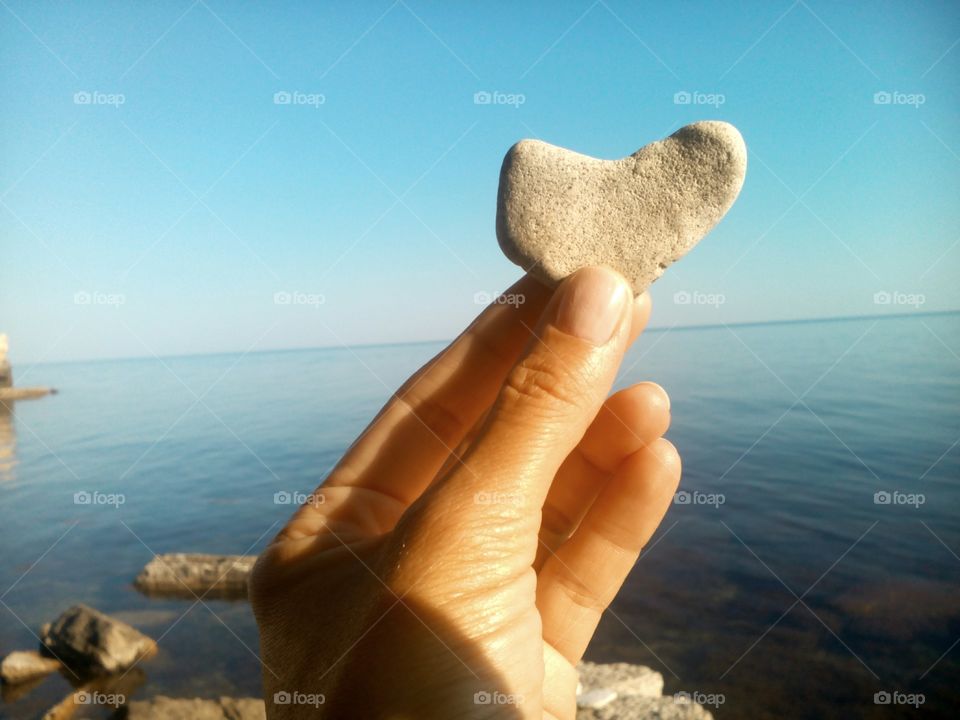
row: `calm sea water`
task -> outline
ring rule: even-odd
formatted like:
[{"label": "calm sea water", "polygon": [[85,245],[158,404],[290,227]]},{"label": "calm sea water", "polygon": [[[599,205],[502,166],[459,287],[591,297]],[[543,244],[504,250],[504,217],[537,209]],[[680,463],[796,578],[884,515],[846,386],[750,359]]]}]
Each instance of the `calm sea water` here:
[{"label": "calm sea water", "polygon": [[[595,660],[643,662],[664,673],[668,691],[724,695],[717,718],[826,718],[910,716],[914,708],[874,704],[875,692],[923,693],[925,715],[958,716],[960,699],[960,315],[649,331],[625,362],[618,386],[652,378],[671,392],[674,422],[669,435],[684,456],[685,504],[676,504],[602,623],[587,657]],[[161,653],[147,664],[138,697],[259,694],[256,629],[246,602],[147,599],[133,589],[130,581],[155,552],[188,551],[242,553],[259,551],[292,509],[272,502],[275,491],[311,491],[397,385],[441,346],[417,345],[66,364],[15,368],[24,382],[57,386],[60,395],[16,405],[14,416],[0,416],[0,548],[0,652],[36,646],[37,628],[80,600],[126,619],[160,641]],[[35,718],[71,689],[56,674],[20,699],[6,694],[0,716]],[[74,492],[123,493],[120,507],[74,504]]]}]

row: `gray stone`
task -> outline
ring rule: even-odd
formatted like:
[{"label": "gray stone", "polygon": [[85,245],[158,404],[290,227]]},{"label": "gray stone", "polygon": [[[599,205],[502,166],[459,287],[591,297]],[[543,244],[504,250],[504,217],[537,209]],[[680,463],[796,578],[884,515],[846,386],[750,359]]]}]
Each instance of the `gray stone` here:
[{"label": "gray stone", "polygon": [[54,658],[46,657],[35,651],[15,651],[8,654],[0,664],[0,678],[4,683],[13,684],[22,683],[46,675],[59,669],[61,663]]},{"label": "gray stone", "polygon": [[41,642],[50,652],[77,672],[93,674],[121,672],[142,658],[152,656],[156,651],[155,641],[128,625],[83,604],[71,607],[41,631]]},{"label": "gray stone", "polygon": [[124,717],[128,720],[180,720],[187,717],[193,720],[266,720],[264,700],[257,698],[233,698],[223,697],[218,700],[198,699],[176,699],[163,696],[158,696],[150,700],[132,702],[128,704]]},{"label": "gray stone", "polygon": [[136,587],[148,595],[167,595],[191,597],[195,594],[210,597],[246,597],[248,577],[256,560],[256,556],[173,553],[157,556],[146,565],[135,580]]},{"label": "gray stone", "polygon": [[701,705],[688,702],[676,702],[672,696],[664,696],[655,698],[639,696],[617,697],[617,700],[599,709],[579,709],[577,715],[577,720],[713,720],[713,715]]},{"label": "gray stone", "polygon": [[739,132],[732,125],[717,121],[704,121],[683,127],[668,138],[643,147],[634,154],[618,160],[601,160],[535,140],[521,140],[508,151],[501,168],[496,227],[500,246],[509,259],[546,283],[553,285],[583,266],[607,265],[625,276],[637,294],[644,290],[714,227],[736,200],[746,173],[746,148]]},{"label": "gray stone", "polygon": [[585,691],[600,688],[608,688],[616,691],[619,696],[634,696],[657,697],[662,696],[664,684],[663,676],[649,667],[627,663],[616,663],[602,664],[583,661],[577,667],[581,684]]}]

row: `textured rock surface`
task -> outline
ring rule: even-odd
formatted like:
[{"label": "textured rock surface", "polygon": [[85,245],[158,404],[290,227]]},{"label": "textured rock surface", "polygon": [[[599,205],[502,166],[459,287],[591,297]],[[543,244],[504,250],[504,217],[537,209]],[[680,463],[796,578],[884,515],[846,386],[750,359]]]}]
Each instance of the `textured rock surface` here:
[{"label": "textured rock surface", "polygon": [[639,294],[710,231],[732,205],[741,188],[746,170],[746,148],[738,131],[732,125],[714,120],[687,125],[666,139],[647,145],[628,157],[612,161],[593,158],[535,140],[522,140],[508,151],[501,170],[497,212],[497,238],[507,258],[551,285],[586,265],[607,265],[622,273]]},{"label": "textured rock surface", "polygon": [[247,582],[249,574],[256,560],[256,556],[221,555],[173,553],[157,556],[146,565],[135,580],[136,587],[147,594],[191,596],[195,594],[206,594],[210,597],[245,597],[247,592]]},{"label": "textured rock surface", "polygon": [[0,664],[0,678],[4,682],[10,684],[16,684],[44,676],[59,669],[61,663],[56,659],[43,656],[35,651],[14,651],[7,655]]},{"label": "textured rock surface", "polygon": [[647,667],[625,663],[600,664],[582,661],[577,668],[584,692],[599,688],[606,688],[614,690],[621,696],[634,696],[659,697],[663,694],[664,680],[661,674]]},{"label": "textured rock surface", "polygon": [[78,672],[95,674],[120,672],[134,664],[139,658],[153,655],[156,651],[156,642],[132,627],[85,605],[79,604],[68,609],[52,623],[44,627],[41,632],[41,641],[51,653]]},{"label": "textured rock surface", "polygon": [[130,720],[178,720],[186,718],[193,720],[266,720],[264,701],[257,698],[221,698],[217,700],[193,699],[174,699],[163,696],[159,696],[150,700],[129,703],[125,710],[117,714],[117,718],[126,718]]},{"label": "textured rock surface", "polygon": [[577,720],[712,720],[713,716],[707,709],[695,703],[683,702],[676,702],[672,696],[664,696],[655,698],[639,696],[619,697],[613,702],[599,709],[582,709],[578,711]]},{"label": "textured rock surface", "polygon": [[[662,696],[664,681],[661,674],[645,666],[623,663],[600,664],[582,661],[577,667],[580,679],[577,720],[712,720],[712,714],[702,706],[685,700],[678,701],[672,696]],[[600,698],[603,691],[615,693],[616,697],[606,703],[595,703],[593,699]]]}]

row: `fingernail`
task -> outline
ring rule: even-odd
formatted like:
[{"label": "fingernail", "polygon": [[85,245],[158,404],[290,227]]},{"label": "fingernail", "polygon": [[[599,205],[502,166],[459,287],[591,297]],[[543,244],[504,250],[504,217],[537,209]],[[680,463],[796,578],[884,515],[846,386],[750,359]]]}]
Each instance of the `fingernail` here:
[{"label": "fingernail", "polygon": [[559,291],[562,295],[558,301],[554,324],[559,330],[599,345],[606,344],[612,337],[622,321],[627,304],[632,300],[632,293],[623,278],[613,270],[601,267],[589,267],[578,271],[564,282]]}]

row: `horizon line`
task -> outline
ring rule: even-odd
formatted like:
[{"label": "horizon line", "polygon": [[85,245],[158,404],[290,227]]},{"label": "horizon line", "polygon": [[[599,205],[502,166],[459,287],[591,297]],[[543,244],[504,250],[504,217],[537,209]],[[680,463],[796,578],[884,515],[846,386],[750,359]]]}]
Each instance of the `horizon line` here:
[{"label": "horizon line", "polygon": [[[42,361],[18,364],[31,366],[119,362],[142,360],[173,359],[227,356],[241,354],[255,355],[327,350],[338,351],[356,349],[449,343],[453,341],[453,337],[446,338],[388,342],[374,342],[343,345],[327,345],[275,348],[244,351],[238,350],[160,355],[139,355],[63,360]],[[960,309],[918,312],[853,315],[752,321],[647,327],[643,333],[649,333],[717,329],[727,327],[742,327],[815,323],[820,322],[844,322],[868,320],[882,320],[960,314]]]}]

